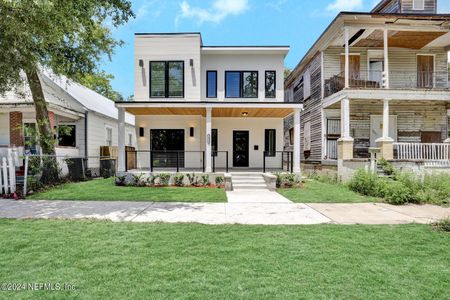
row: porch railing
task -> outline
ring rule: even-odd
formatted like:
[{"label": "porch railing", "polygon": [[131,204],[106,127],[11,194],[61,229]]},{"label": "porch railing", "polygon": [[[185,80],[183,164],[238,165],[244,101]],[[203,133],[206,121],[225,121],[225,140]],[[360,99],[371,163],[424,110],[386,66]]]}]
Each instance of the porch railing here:
[{"label": "porch railing", "polygon": [[414,160],[437,161],[442,161],[450,159],[450,144],[438,143],[394,143],[394,158],[400,160]]},{"label": "porch railing", "polygon": [[[449,72],[413,72],[395,71],[393,72],[389,72],[389,87],[395,89],[449,89]],[[362,71],[355,74],[350,74],[349,84],[351,88],[372,89],[380,89],[384,87],[385,79],[385,73],[381,71],[376,71],[362,72]],[[325,97],[329,96],[338,92],[345,88],[345,73],[343,72],[333,76],[325,81]]]},{"label": "porch railing", "polygon": [[293,151],[263,151],[263,172],[270,171],[282,171],[293,172]]},{"label": "porch railing", "polygon": [[[125,171],[129,171],[131,169],[144,170],[148,170],[152,172],[156,170],[170,170],[178,172],[183,171],[198,171],[205,172],[205,151],[164,151],[142,150],[127,150],[125,153]],[[214,172],[221,169],[228,173],[229,163],[229,158],[228,151],[213,151],[211,156],[212,170]]]}]

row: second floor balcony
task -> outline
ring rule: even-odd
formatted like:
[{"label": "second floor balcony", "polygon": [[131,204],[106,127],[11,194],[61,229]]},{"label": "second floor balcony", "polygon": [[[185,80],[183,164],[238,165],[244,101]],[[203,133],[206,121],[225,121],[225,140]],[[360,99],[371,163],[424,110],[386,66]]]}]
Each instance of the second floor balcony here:
[{"label": "second floor balcony", "polygon": [[[449,72],[418,71],[416,72],[400,71],[395,71],[387,73],[382,71],[371,71],[367,72],[351,72],[349,78],[349,89],[382,89],[386,88],[393,89],[424,89],[449,90]],[[345,72],[341,72],[325,80],[325,98],[345,89]]]}]

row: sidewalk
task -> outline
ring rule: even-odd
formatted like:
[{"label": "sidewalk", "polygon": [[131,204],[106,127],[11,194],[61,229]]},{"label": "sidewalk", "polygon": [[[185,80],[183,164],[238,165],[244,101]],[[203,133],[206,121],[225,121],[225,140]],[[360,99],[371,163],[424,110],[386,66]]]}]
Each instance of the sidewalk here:
[{"label": "sidewalk", "polygon": [[0,200],[0,218],[14,218],[19,219],[28,218],[67,219],[90,219],[109,220],[117,222],[154,222],[185,223],[189,222],[205,224],[255,224],[266,225],[300,225],[330,223],[335,224],[384,224],[429,223],[450,216],[450,208],[428,205],[418,205],[396,206],[380,203],[344,204],[308,204],[286,203],[169,203],[133,202],[72,201],[38,201],[24,200],[20,201],[8,200]]}]

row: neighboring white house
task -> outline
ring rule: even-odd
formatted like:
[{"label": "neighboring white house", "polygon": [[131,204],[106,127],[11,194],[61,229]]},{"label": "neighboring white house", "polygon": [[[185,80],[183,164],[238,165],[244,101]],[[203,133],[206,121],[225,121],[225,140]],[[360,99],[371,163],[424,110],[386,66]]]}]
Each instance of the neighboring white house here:
[{"label": "neighboring white house", "polygon": [[[118,146],[117,132],[118,126],[118,111],[115,107],[114,102],[87,88],[62,76],[56,76],[48,72],[41,72],[40,77],[48,107],[50,124],[53,129],[57,142],[56,155],[100,157],[100,146]],[[20,153],[26,152],[38,152],[38,147],[34,147],[25,141],[31,137],[27,136],[28,128],[35,128],[36,124],[35,110],[29,89],[25,87],[20,93],[9,92],[0,97],[0,156],[6,152],[10,147],[18,148]],[[126,113],[125,122],[126,146],[136,146],[135,117]],[[98,159],[89,159],[89,167],[95,168],[98,163]],[[62,125],[65,125],[64,136],[62,132]]]},{"label": "neighboring white house", "polygon": [[[125,162],[125,155],[136,155],[134,167],[141,169],[166,168],[213,172],[219,169],[229,168],[252,169],[261,171],[265,167],[269,169],[283,169],[283,160],[287,168],[295,172],[300,172],[300,147],[295,147],[293,152],[283,152],[283,118],[295,113],[298,121],[302,105],[284,102],[284,60],[289,50],[289,46],[204,46],[200,33],[144,34],[135,34],[135,90],[133,102],[116,102],[120,115],[128,112],[136,115],[137,153],[125,153],[126,135],[125,129],[119,126],[119,171],[130,169]],[[299,129],[295,133],[295,138],[299,141]]]}]

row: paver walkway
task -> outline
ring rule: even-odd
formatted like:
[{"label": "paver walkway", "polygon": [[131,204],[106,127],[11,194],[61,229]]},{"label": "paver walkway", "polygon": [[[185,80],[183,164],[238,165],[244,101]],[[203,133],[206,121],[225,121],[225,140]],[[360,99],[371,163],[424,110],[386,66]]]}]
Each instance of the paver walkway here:
[{"label": "paver walkway", "polygon": [[384,224],[427,223],[450,216],[450,208],[446,208],[429,205],[417,206],[418,205],[394,206],[379,203],[359,204],[312,204],[282,203],[257,203],[253,202],[241,203],[166,203],[79,201],[38,201],[24,200],[20,201],[8,200],[0,200],[0,218],[18,218],[83,219],[87,218],[107,220],[122,222],[168,222],[172,223],[185,222],[193,222],[205,224],[251,224],[274,225],[293,225],[331,223],[340,224]]}]

